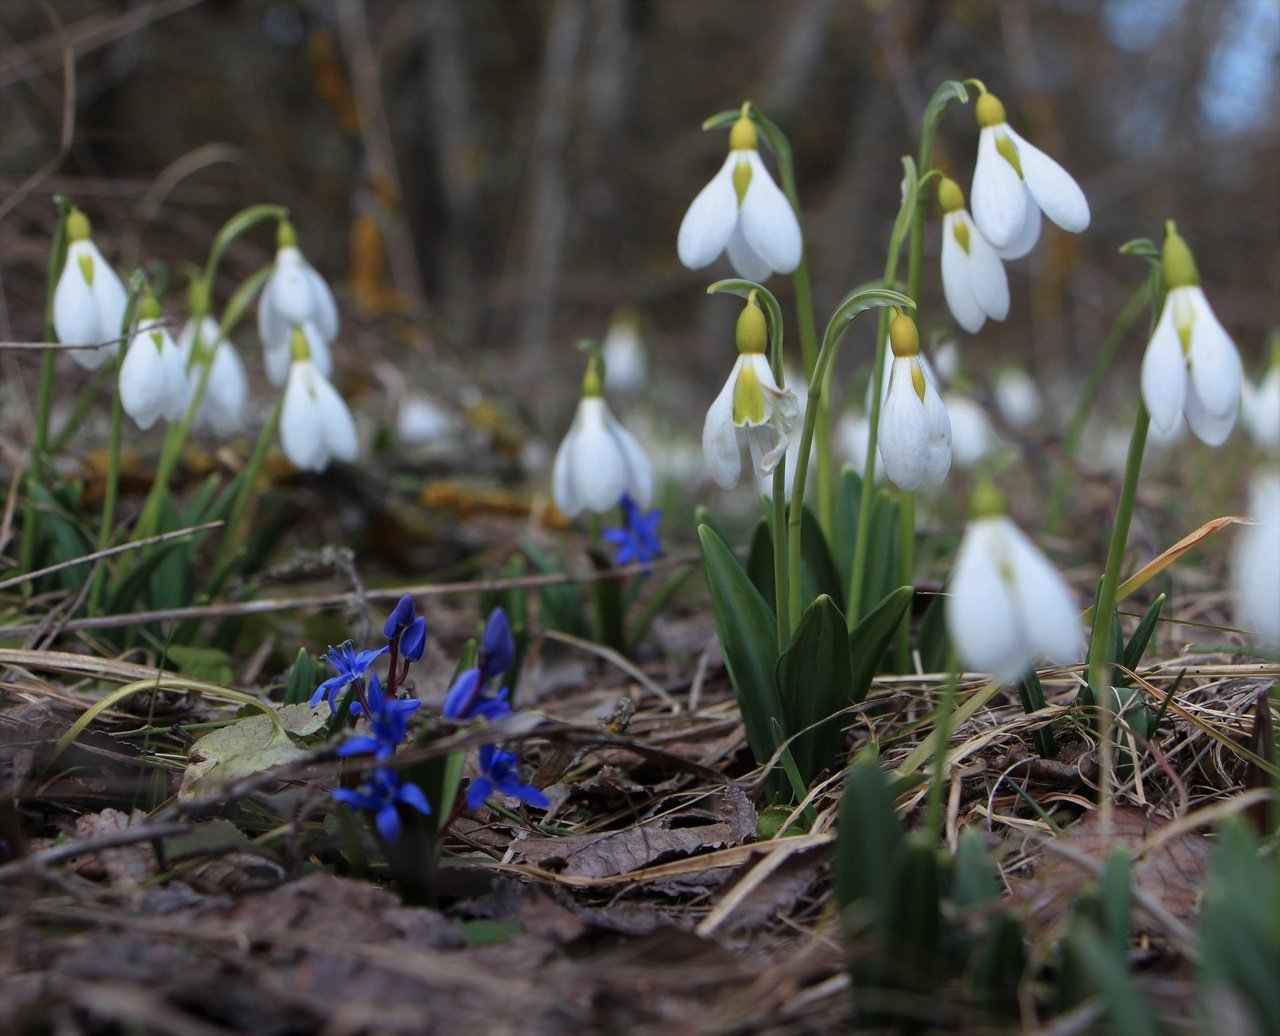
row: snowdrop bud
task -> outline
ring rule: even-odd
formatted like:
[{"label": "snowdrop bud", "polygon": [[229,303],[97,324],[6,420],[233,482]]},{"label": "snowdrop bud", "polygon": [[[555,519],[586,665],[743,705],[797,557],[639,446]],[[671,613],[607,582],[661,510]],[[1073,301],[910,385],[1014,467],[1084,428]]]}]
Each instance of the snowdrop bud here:
[{"label": "snowdrop bud", "polygon": [[993,94],[983,92],[976,102],[974,111],[979,128],[983,129],[999,125],[1007,121],[1005,109],[1001,101]]},{"label": "snowdrop bud", "polygon": [[730,150],[755,150],[758,146],[758,133],[752,121],[744,115],[739,117],[734,124],[730,132],[729,145]]},{"label": "snowdrop bud", "polygon": [[963,209],[965,202],[963,192],[955,181],[947,177],[942,177],[938,186],[938,199],[940,207],[945,214]]},{"label": "snowdrop bud", "polygon": [[290,348],[291,362],[305,361],[311,358],[308,339],[301,327],[295,326],[292,331],[289,342]]}]

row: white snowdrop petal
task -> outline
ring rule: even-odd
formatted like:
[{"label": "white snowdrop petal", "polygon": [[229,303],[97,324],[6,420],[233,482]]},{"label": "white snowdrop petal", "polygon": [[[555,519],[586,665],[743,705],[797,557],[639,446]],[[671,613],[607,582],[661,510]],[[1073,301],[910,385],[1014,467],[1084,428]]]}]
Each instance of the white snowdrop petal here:
[{"label": "white snowdrop petal", "polygon": [[949,394],[944,401],[948,414],[952,436],[952,453],[955,464],[964,469],[972,468],[991,451],[995,443],[994,431],[984,410],[973,400],[965,396]]},{"label": "white snowdrop petal", "polygon": [[321,411],[316,402],[314,388],[317,376],[309,361],[297,361],[290,367],[281,414],[279,430],[283,451],[293,465],[302,471],[322,471],[329,459]]},{"label": "white snowdrop petal", "polygon": [[311,295],[312,309],[311,318],[321,336],[328,342],[335,340],[339,330],[339,315],[335,299],[327,282],[311,265],[304,260],[302,270]]},{"label": "white snowdrop petal", "polygon": [[925,476],[928,427],[925,409],[915,392],[911,376],[911,360],[895,358],[892,370],[889,392],[882,406],[878,444],[888,478],[903,491],[913,491],[919,488]]},{"label": "white snowdrop petal", "polygon": [[773,275],[774,271],[769,264],[754,251],[744,235],[740,222],[734,229],[727,246],[727,256],[735,272],[741,278],[759,283],[765,282]]},{"label": "white snowdrop petal", "polygon": [[181,419],[186,409],[189,398],[189,386],[186,367],[181,352],[167,332],[162,332],[163,340],[160,357],[164,376],[164,396],[162,402],[161,415],[170,422]]},{"label": "white snowdrop petal", "polygon": [[575,485],[570,477],[570,438],[573,433],[573,425],[557,450],[552,467],[552,495],[558,509],[568,518],[574,518],[583,508],[582,502],[577,498]]},{"label": "white snowdrop petal", "polygon": [[308,345],[309,356],[316,368],[325,378],[331,378],[333,374],[333,361],[329,342],[319,330],[314,323],[309,321],[301,325]]},{"label": "white snowdrop petal", "polygon": [[924,405],[927,433],[927,439],[922,484],[929,488],[936,488],[942,484],[950,469],[952,459],[950,422],[945,406],[932,383],[927,383]]},{"label": "white snowdrop petal", "polygon": [[1152,422],[1164,433],[1172,431],[1183,408],[1187,387],[1186,369],[1180,341],[1174,319],[1174,300],[1176,289],[1167,296],[1159,319],[1143,358],[1141,373],[1141,388],[1142,396]]},{"label": "white snowdrop petal", "polygon": [[283,314],[275,303],[274,288],[273,278],[265,287],[259,302],[258,315],[258,330],[264,352],[285,351],[285,367],[278,372],[278,376],[273,376],[271,364],[267,362],[269,379],[274,386],[283,385],[288,375],[289,355],[289,340],[293,325]]},{"label": "white snowdrop petal", "polygon": [[756,150],[745,152],[753,174],[742,204],[739,221],[743,234],[753,250],[772,269],[783,274],[790,274],[797,268],[802,257],[803,247],[801,230],[793,209],[786,196],[773,179]]},{"label": "white snowdrop petal", "polygon": [[987,316],[998,321],[1007,319],[1010,303],[1010,297],[1006,272],[1000,257],[966,214],[965,218],[969,229],[968,273],[971,292],[980,310]]},{"label": "white snowdrop petal", "polygon": [[1184,411],[1187,423],[1197,438],[1206,445],[1213,447],[1221,446],[1229,437],[1234,427],[1237,414],[1237,405],[1224,414],[1213,413],[1204,406],[1194,386],[1190,385],[1187,390],[1184,402]]},{"label": "white snowdrop petal", "polygon": [[705,419],[702,438],[703,452],[707,468],[713,479],[720,488],[727,490],[737,485],[741,471],[741,459],[732,412],[734,391],[744,357],[740,356],[721,390],[709,408]]},{"label": "white snowdrop petal", "polygon": [[133,339],[120,368],[118,387],[122,407],[143,432],[148,430],[161,415],[165,391],[165,372],[155,338],[159,332],[142,333]]},{"label": "white snowdrop petal", "polygon": [[639,506],[648,508],[653,496],[654,480],[653,469],[648,457],[638,441],[628,430],[615,420],[612,420],[612,429],[625,463],[626,473],[626,491]]},{"label": "white snowdrop petal", "polygon": [[737,223],[738,204],[733,182],[733,170],[741,154],[731,151],[720,170],[695,198],[683,218],[678,235],[677,250],[681,263],[691,269],[700,269],[714,261],[724,250]]},{"label": "white snowdrop petal", "polygon": [[1280,451],[1280,364],[1273,364],[1256,386],[1250,386],[1247,395],[1244,390],[1248,382],[1242,380],[1241,417],[1251,437],[1260,445],[1273,452]]},{"label": "white snowdrop petal", "polygon": [[1026,197],[1026,203],[1023,220],[1018,230],[1008,244],[994,250],[1000,259],[1008,261],[1019,259],[1030,253],[1038,241],[1042,227],[1042,212],[1024,183],[1022,188]]},{"label": "white snowdrop petal", "polygon": [[1192,390],[1206,410],[1218,416],[1234,413],[1239,403],[1242,374],[1241,362],[1234,343],[1217,318],[1198,285],[1182,289],[1188,293],[1193,314],[1191,341],[1190,378]]},{"label": "white snowdrop petal", "polygon": [[[941,258],[941,270],[945,300],[954,319],[961,328],[972,334],[980,330],[986,319],[985,313],[978,301],[971,280],[970,258],[956,239],[954,229],[962,214],[952,211],[944,216],[942,231]],[[980,236],[975,229],[971,229],[969,239],[971,249],[975,237]]]},{"label": "white snowdrop petal", "polygon": [[1268,474],[1255,477],[1246,512],[1260,524],[1240,529],[1233,545],[1231,557],[1231,588],[1235,597],[1237,625],[1253,633],[1263,647],[1280,648],[1280,568],[1280,477]]},{"label": "white snowdrop petal", "polygon": [[1086,229],[1090,222],[1090,210],[1083,192],[1072,176],[1057,162],[1009,128],[1008,132],[1017,147],[1025,181],[1039,207],[1050,220],[1069,232],[1078,233]]},{"label": "white snowdrop petal", "polygon": [[1007,132],[1007,125],[983,128],[980,132],[977,161],[972,186],[972,207],[973,217],[984,237],[998,250],[1011,243],[1023,225],[1028,196],[1016,171],[997,149],[997,133]]},{"label": "white snowdrop petal", "polygon": [[1002,540],[1012,523],[1002,517],[970,521],[960,546],[950,578],[945,606],[946,623],[953,646],[968,669],[991,673],[999,680],[1015,679],[1031,662],[1030,654],[1024,639],[1020,617],[1000,573]]},{"label": "white snowdrop petal", "polygon": [[[95,258],[95,272],[92,292],[98,315],[100,339],[104,341],[119,337],[122,331],[127,304],[127,294],[121,280],[98,252]],[[90,247],[97,253],[96,247],[89,242]]]},{"label": "white snowdrop petal", "polygon": [[1007,554],[1014,581],[1015,607],[1019,609],[1032,651],[1056,664],[1069,664],[1079,660],[1083,652],[1083,640],[1078,611],[1068,585],[1051,563],[1023,532],[1010,521],[1006,531]]},{"label": "white snowdrop petal", "polygon": [[275,269],[270,278],[271,304],[281,317],[291,325],[314,319],[315,308],[311,287],[304,268],[305,262],[296,248],[285,248],[278,251]]},{"label": "white snowdrop petal", "polygon": [[219,345],[215,355],[200,412],[201,420],[214,430],[217,435],[228,436],[240,431],[244,426],[247,409],[249,390],[247,372],[238,352],[230,342],[224,340]]},{"label": "white snowdrop petal", "polygon": [[328,379],[317,373],[313,381],[317,409],[320,415],[326,450],[332,458],[349,463],[355,461],[358,455],[358,437],[353,417],[345,400]]}]

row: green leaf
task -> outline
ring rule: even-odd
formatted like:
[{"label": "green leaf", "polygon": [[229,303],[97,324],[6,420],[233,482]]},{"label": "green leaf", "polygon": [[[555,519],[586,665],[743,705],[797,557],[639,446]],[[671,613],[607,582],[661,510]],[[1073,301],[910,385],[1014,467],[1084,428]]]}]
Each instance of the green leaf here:
[{"label": "green leaf", "polygon": [[503,942],[520,934],[523,930],[518,922],[483,919],[458,922],[457,927],[466,941],[468,947],[480,947]]},{"label": "green leaf", "polygon": [[770,523],[762,517],[755,526],[749,549],[746,570],[750,579],[766,603],[774,602],[775,598],[775,580],[773,562],[773,550]]},{"label": "green leaf", "polygon": [[[1123,664],[1128,670],[1137,671],[1158,622],[1162,607],[1166,599],[1166,595],[1162,593],[1147,608],[1124,649],[1123,656]],[[1132,680],[1126,674],[1121,675],[1126,687]]]},{"label": "green leaf", "polygon": [[919,185],[919,177],[914,160],[909,156],[902,156],[903,176],[900,187],[900,207],[895,219],[892,231],[891,242],[901,243],[910,229],[911,222],[916,214]]},{"label": "green leaf", "polygon": [[835,858],[834,886],[837,903],[843,913],[856,904],[862,905],[877,928],[884,928],[878,921],[881,912],[890,900],[892,885],[892,869],[904,842],[904,834],[896,813],[890,779],[882,770],[874,754],[864,751],[850,768],[839,806]]},{"label": "green leaf", "polygon": [[328,711],[326,706],[316,710],[305,704],[294,704],[277,709],[274,716],[254,715],[212,732],[199,739],[190,749],[187,766],[178,795],[180,799],[210,793],[228,782],[297,760],[306,755],[307,749],[296,739],[317,733],[324,727]]},{"label": "green leaf", "polygon": [[833,766],[841,756],[844,738],[841,721],[834,715],[851,702],[854,694],[852,661],[844,616],[829,596],[821,595],[804,612],[790,643],[777,662],[776,681],[784,718],[783,729],[789,737],[816,724],[821,724],[792,740],[790,748],[804,783],[810,786],[823,770]]},{"label": "green leaf", "polygon": [[865,699],[872,680],[879,671],[885,653],[911,602],[914,591],[911,586],[903,586],[886,595],[876,605],[847,635],[853,663],[848,703],[857,704]]},{"label": "green leaf", "polygon": [[748,740],[757,761],[762,764],[770,758],[777,747],[770,725],[770,721],[785,722],[774,678],[778,660],[776,624],[773,613],[734,555],[709,526],[700,524],[698,530],[707,581],[710,588],[718,635],[742,716]]},{"label": "green leaf", "polygon": [[939,85],[925,108],[922,121],[925,126],[935,126],[949,103],[956,101],[963,103],[968,103],[968,91],[963,83],[955,80],[947,80]]},{"label": "green leaf", "polygon": [[288,210],[281,206],[269,204],[257,204],[242,210],[231,217],[220,229],[215,238],[210,254],[207,268],[209,272],[215,272],[225,250],[237,238],[261,222],[269,220],[281,220],[287,218]]},{"label": "green leaf", "polygon": [[969,826],[960,831],[955,857],[951,899],[959,909],[964,910],[980,907],[997,899],[1000,891],[989,852],[981,837]]},{"label": "green leaf", "polygon": [[[591,632],[580,588],[571,584],[539,587],[538,595],[542,606],[540,614],[543,625],[582,638],[590,638]],[[528,541],[521,544],[522,551],[536,569],[544,574],[560,574],[562,570],[559,564],[541,549]]]},{"label": "green leaf", "polygon": [[228,685],[232,683],[235,675],[228,654],[220,649],[179,644],[170,644],[166,650],[166,655],[180,673],[210,682]]},{"label": "green leaf", "polygon": [[927,673],[945,672],[948,668],[948,657],[950,646],[945,620],[945,587],[943,592],[932,594],[922,616],[917,635],[917,650],[919,654],[923,671]]},{"label": "green leaf", "polygon": [[284,701],[286,705],[298,704],[308,702],[319,685],[316,661],[305,647],[299,649],[288,680]]},{"label": "green leaf", "polygon": [[[810,508],[805,505],[801,515],[801,602],[811,602],[824,594],[832,598],[837,607],[843,608],[844,591],[840,575],[816,516]],[[773,511],[771,507],[765,511],[768,538],[760,548],[770,551],[765,559],[770,567],[770,574],[767,582],[770,592],[766,593],[752,568],[753,557],[749,554],[748,569],[766,601],[772,600],[773,577],[772,572],[772,539]],[[758,547],[753,535],[752,552]]]},{"label": "green leaf", "polygon": [[180,544],[173,542],[156,545],[143,553],[133,566],[129,568],[118,584],[111,589],[105,614],[121,614],[132,610],[139,597],[148,586],[156,570]]},{"label": "green leaf", "polygon": [[829,321],[824,336],[824,347],[829,340],[833,341],[843,333],[857,316],[873,308],[888,306],[897,306],[911,309],[915,309],[915,302],[899,292],[880,287],[871,287],[855,291],[846,296],[837,307]]}]

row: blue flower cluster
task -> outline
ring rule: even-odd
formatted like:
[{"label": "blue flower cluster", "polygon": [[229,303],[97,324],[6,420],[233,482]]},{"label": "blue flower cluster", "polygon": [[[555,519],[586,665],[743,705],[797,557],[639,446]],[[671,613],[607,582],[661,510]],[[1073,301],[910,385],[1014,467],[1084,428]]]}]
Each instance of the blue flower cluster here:
[{"label": "blue flower cluster", "polygon": [[607,529],[602,534],[602,538],[616,547],[615,564],[620,566],[632,563],[647,563],[657,558],[663,550],[656,530],[661,518],[661,510],[656,508],[645,514],[629,494],[624,493],[619,503],[623,516],[623,526]]},{"label": "blue flower cluster", "polygon": [[[357,788],[339,788],[332,797],[353,809],[372,811],[376,829],[387,844],[398,842],[402,829],[400,806],[406,806],[426,816],[432,811],[424,791],[385,765],[406,737],[410,717],[422,702],[397,694],[406,680],[410,666],[422,658],[426,641],[426,619],[416,615],[412,598],[406,593],[396,605],[383,628],[388,643],[377,649],[357,652],[349,641],[321,656],[336,674],[319,686],[309,703],[314,707],[324,700],[335,714],[337,695],[350,686],[355,694],[350,713],[367,721],[367,732],[349,738],[337,750],[340,757],[372,756],[375,766]],[[489,616],[476,665],[460,674],[445,697],[443,717],[458,723],[478,718],[493,722],[511,713],[507,688],[491,689],[515,662],[515,643],[506,615],[499,607]],[[496,792],[543,809],[549,805],[547,797],[534,787],[520,783],[518,757],[493,745],[483,745],[479,752],[479,774],[468,787],[467,803],[476,809]],[[370,667],[385,654],[389,657],[386,687]]]}]

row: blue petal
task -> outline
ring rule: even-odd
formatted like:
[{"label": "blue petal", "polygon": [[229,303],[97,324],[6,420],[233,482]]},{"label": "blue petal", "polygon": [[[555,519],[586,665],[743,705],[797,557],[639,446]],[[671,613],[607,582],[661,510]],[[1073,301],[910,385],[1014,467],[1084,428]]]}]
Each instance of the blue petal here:
[{"label": "blue petal", "polygon": [[415,784],[406,781],[396,793],[396,800],[413,808],[424,815],[428,815],[432,812],[429,803],[421,789]]},{"label": "blue petal", "polygon": [[377,738],[364,736],[357,736],[348,740],[338,747],[337,752],[338,757],[376,753],[383,747],[383,742]]},{"label": "blue petal", "polygon": [[493,792],[493,785],[487,777],[479,776],[472,780],[467,790],[467,801],[469,809],[477,809],[483,805]]},{"label": "blue petal", "polygon": [[463,671],[447,693],[443,704],[442,713],[444,718],[457,721],[468,718],[475,703],[475,699],[479,691],[480,671],[477,667]]},{"label": "blue petal", "polygon": [[395,844],[399,840],[401,832],[401,823],[396,806],[392,801],[378,809],[375,820],[375,825],[383,840],[389,844]]},{"label": "blue petal", "polygon": [[399,600],[384,625],[384,634],[388,640],[394,639],[398,632],[412,624],[415,617],[415,609],[412,596],[406,593]]}]

